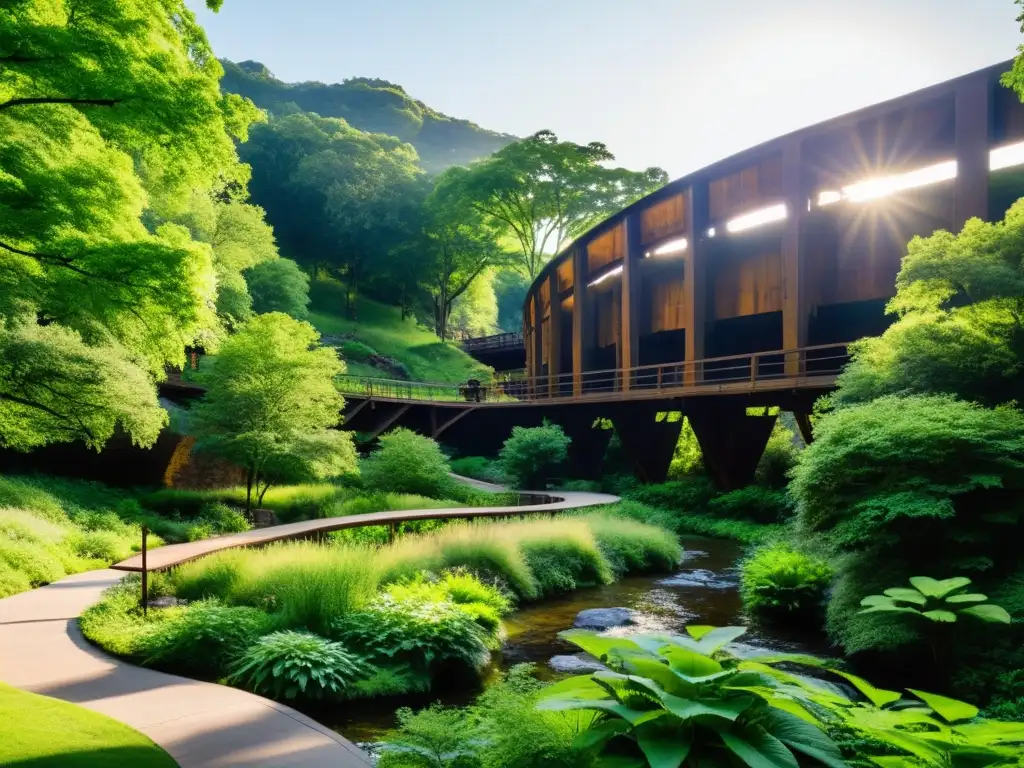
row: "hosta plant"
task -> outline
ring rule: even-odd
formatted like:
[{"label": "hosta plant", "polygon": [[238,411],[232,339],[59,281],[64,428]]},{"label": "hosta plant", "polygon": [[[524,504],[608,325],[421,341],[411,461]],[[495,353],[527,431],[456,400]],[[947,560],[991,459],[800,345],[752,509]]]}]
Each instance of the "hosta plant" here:
[{"label": "hosta plant", "polygon": [[[1016,766],[1018,754],[1024,754],[1024,724],[979,720],[975,706],[923,691],[911,690],[912,697],[875,687],[859,677],[831,667],[812,657],[784,654],[735,659],[722,648],[745,632],[742,627],[687,627],[687,635],[638,635],[627,638],[609,638],[579,631],[562,632],[562,637],[601,659],[612,671],[570,678],[544,689],[539,706],[550,711],[589,710],[598,715],[575,742],[609,765],[660,768],[696,768],[745,765],[754,768],[797,768],[801,766],[847,766],[844,757],[826,731],[853,733],[866,743],[880,746],[876,754],[859,750],[846,755],[887,768],[990,768]],[[855,697],[820,678],[835,674],[847,680],[860,694]],[[777,665],[813,667],[816,677],[807,677]]]},{"label": "hosta plant", "polygon": [[910,587],[894,587],[885,590],[883,594],[866,596],[861,602],[862,614],[887,612],[912,615],[932,622],[943,623],[954,623],[962,616],[968,616],[987,622],[1008,624],[1012,621],[1009,613],[1002,607],[989,603],[986,595],[967,591],[972,579],[963,576],[940,580],[927,577],[916,576],[909,579]]},{"label": "hosta plant", "polygon": [[276,699],[321,699],[342,698],[347,690],[355,681],[368,676],[372,670],[362,658],[348,650],[341,644],[310,633],[294,631],[280,631],[262,637],[240,656],[232,671],[230,682]]}]

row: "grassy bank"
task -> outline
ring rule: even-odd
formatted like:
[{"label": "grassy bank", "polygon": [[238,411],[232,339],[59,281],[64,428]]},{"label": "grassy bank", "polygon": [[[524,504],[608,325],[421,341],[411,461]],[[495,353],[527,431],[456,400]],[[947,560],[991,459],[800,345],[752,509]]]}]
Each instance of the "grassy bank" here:
[{"label": "grassy bank", "polygon": [[[585,586],[607,583],[628,573],[671,570],[680,560],[682,552],[673,533],[648,525],[599,513],[540,522],[492,522],[458,523],[375,549],[341,540],[325,544],[287,543],[261,549],[223,552],[177,569],[172,575],[154,579],[153,590],[191,602],[184,606],[154,611],[144,618],[137,608],[137,585],[118,586],[80,620],[86,637],[108,651],[141,664],[195,677],[225,681],[282,699],[342,699],[371,698],[432,689],[440,679],[449,682],[476,677],[503,636],[501,618],[520,603],[543,599]],[[307,684],[292,686],[289,679],[303,669]]]},{"label": "grassy bank", "polygon": [[90,482],[38,475],[34,476],[0,476],[0,598],[55,581],[71,574],[106,566],[130,556],[141,547],[141,527],[146,524],[153,533],[149,540],[150,546],[159,546],[165,542],[183,542],[247,527],[243,518],[235,511],[208,502],[190,521],[165,517],[141,506],[139,494]]},{"label": "grassy bank", "polygon": [[0,716],[4,723],[4,735],[0,742],[0,765],[27,766],[34,768],[175,768],[177,764],[169,755],[140,733],[114,720],[83,708],[54,699],[22,691],[0,684]]},{"label": "grassy bank", "polygon": [[345,316],[344,294],[341,285],[332,281],[317,280],[311,286],[312,310],[308,319],[322,334],[347,337],[364,349],[354,344],[342,349],[350,375],[384,378],[396,378],[395,374],[369,364],[367,360],[371,353],[392,359],[404,368],[410,380],[455,383],[462,383],[470,378],[489,379],[493,371],[468,355],[452,342],[441,342],[433,332],[419,325],[411,318],[402,319],[400,308],[359,297],[355,303],[355,320]]}]

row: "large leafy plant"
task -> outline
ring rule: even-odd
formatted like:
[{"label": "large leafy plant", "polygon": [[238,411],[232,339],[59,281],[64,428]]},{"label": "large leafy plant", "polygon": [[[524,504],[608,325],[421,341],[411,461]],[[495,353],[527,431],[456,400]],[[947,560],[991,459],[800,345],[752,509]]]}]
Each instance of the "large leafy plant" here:
[{"label": "large leafy plant", "polygon": [[861,614],[887,612],[912,615],[932,622],[953,623],[961,616],[969,616],[986,622],[1011,624],[1010,614],[1002,607],[989,603],[986,594],[966,592],[972,580],[966,577],[958,577],[942,580],[918,576],[910,578],[910,587],[895,587],[887,589],[880,595],[871,595],[863,598]]},{"label": "large leafy plant", "polygon": [[845,767],[839,748],[823,731],[815,717],[800,702],[809,700],[812,688],[794,676],[760,662],[741,662],[729,666],[711,656],[746,631],[741,627],[688,627],[688,636],[638,635],[626,639],[602,637],[581,631],[566,631],[560,636],[606,662],[614,670],[570,678],[547,688],[538,706],[548,710],[591,710],[600,713],[594,724],[579,736],[579,743],[603,755],[629,755],[621,765],[667,768],[745,764],[754,768],[798,765],[797,754],[806,765]]},{"label": "large leafy plant", "polygon": [[262,637],[241,655],[233,670],[229,681],[276,699],[318,699],[341,698],[354,682],[369,675],[371,669],[362,658],[348,650],[343,645],[309,633],[293,631],[280,631]]},{"label": "large leafy plant", "polygon": [[[612,671],[570,678],[545,689],[538,706],[555,711],[586,710],[598,713],[591,726],[577,737],[577,746],[592,750],[609,765],[666,768],[745,765],[754,768],[796,768],[800,766],[847,766],[842,753],[828,733],[853,733],[872,749],[847,753],[886,768],[984,768],[1015,765],[1024,745],[1024,724],[977,720],[978,710],[970,704],[914,689],[910,698],[874,686],[859,677],[825,665],[813,657],[784,654],[737,659],[721,649],[746,631],[741,627],[687,627],[687,635],[638,635],[627,638],[609,638],[578,631],[562,632],[562,637],[600,658]],[[836,674],[857,689],[856,697],[820,678]],[[777,667],[781,664],[817,668],[812,678]]]}]

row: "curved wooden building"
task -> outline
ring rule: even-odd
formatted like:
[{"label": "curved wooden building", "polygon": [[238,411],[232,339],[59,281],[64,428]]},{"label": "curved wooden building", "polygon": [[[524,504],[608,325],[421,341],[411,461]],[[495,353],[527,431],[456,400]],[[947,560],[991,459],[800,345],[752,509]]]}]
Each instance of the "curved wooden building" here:
[{"label": "curved wooden building", "polygon": [[[530,287],[524,307],[524,334],[529,378],[568,397],[585,392],[588,372],[619,371],[617,388],[630,389],[632,367],[774,351],[787,371],[813,355],[784,355],[785,351],[849,341],[882,331],[890,321],[884,310],[909,239],[942,228],[958,231],[969,217],[1000,219],[1013,201],[1024,194],[1024,108],[1015,93],[998,84],[1007,62],[777,138],[680,178],[601,223],[553,258]],[[701,378],[708,373],[704,366],[690,366],[686,376]]]}]

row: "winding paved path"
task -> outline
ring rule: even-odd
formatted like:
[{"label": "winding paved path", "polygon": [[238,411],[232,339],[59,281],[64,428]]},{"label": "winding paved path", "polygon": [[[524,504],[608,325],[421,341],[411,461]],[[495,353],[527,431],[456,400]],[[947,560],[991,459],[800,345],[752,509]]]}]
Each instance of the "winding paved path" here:
[{"label": "winding paved path", "polygon": [[[346,739],[289,707],[240,690],[140,668],[108,656],[86,642],[76,619],[128,570],[138,568],[133,559],[120,564],[121,571],[109,569],[78,574],[48,586],[0,600],[0,680],[23,689],[74,703],[114,718],[142,732],[168,752],[184,768],[364,768],[371,764],[367,756]],[[499,517],[522,514],[547,513],[614,502],[616,497],[599,494],[560,492],[560,502],[529,507],[466,508],[388,512],[305,522],[160,548],[150,553],[149,569],[168,567],[217,551],[343,528],[429,518]],[[473,480],[475,486],[494,491],[499,487]]]}]

